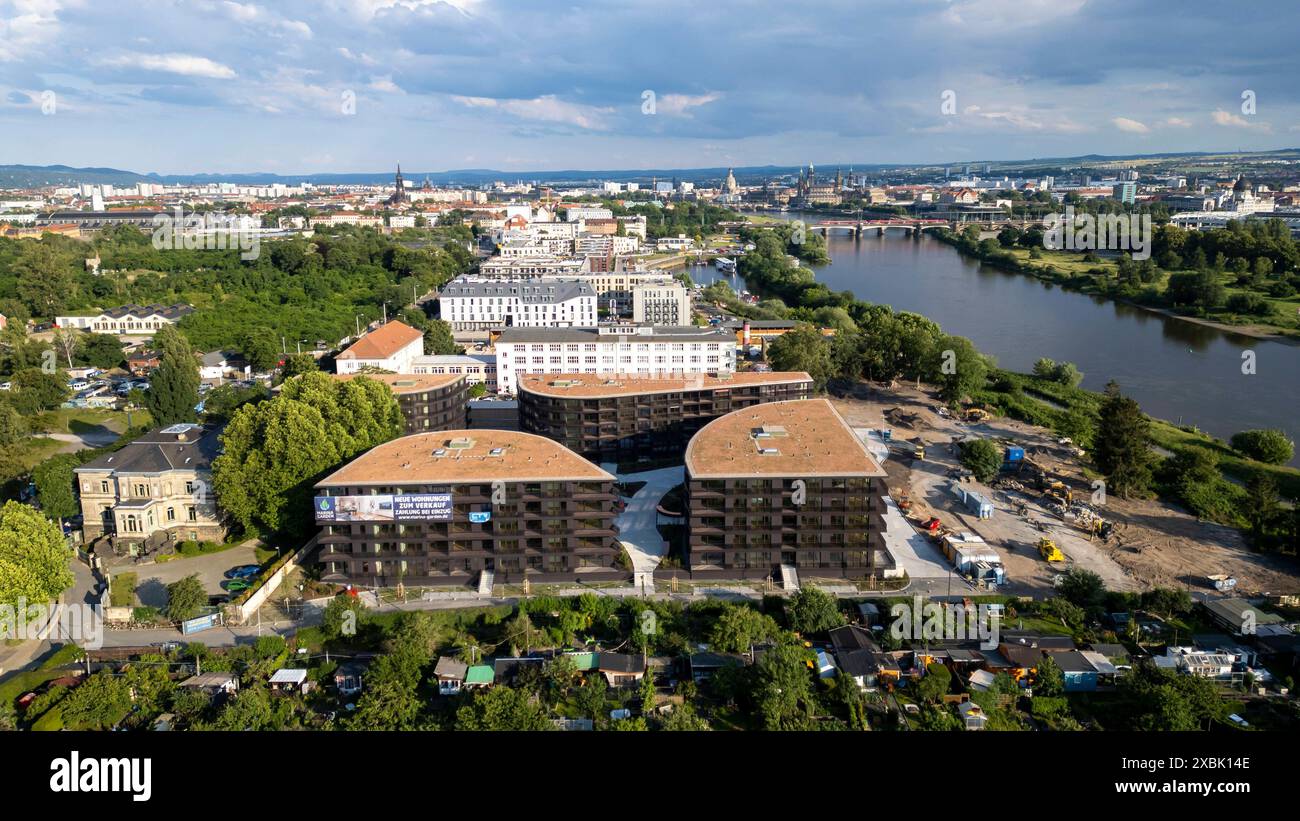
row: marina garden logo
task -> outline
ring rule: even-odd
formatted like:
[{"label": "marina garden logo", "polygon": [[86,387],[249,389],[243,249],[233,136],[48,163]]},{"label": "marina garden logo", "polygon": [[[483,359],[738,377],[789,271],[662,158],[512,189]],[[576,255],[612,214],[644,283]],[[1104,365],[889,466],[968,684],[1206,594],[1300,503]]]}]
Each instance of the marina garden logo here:
[{"label": "marina garden logo", "polygon": [[1127,251],[1135,261],[1150,259],[1152,244],[1152,224],[1150,214],[1077,214],[1073,206],[1067,206],[1064,212],[1047,215],[1044,220],[1043,246],[1048,250],[1092,251],[1097,250]]},{"label": "marina garden logo", "polygon": [[981,649],[991,650],[998,646],[1000,639],[1001,605],[982,604],[971,606],[957,603],[927,602],[919,595],[914,595],[910,604],[903,602],[894,604],[889,611],[893,619],[890,631],[895,640],[926,641],[958,641],[979,639]]}]

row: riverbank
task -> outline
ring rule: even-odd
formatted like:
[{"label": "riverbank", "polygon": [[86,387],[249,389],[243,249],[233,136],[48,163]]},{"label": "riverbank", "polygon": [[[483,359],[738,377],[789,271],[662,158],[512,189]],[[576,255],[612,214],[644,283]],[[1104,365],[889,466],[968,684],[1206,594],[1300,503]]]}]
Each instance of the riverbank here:
[{"label": "riverbank", "polygon": [[[1002,271],[1024,275],[1072,291],[1130,306],[1152,313],[1232,334],[1293,345],[1300,345],[1300,302],[1295,299],[1268,299],[1276,315],[1297,316],[1292,324],[1278,324],[1240,315],[1230,315],[1231,319],[1212,319],[1149,303],[1098,286],[1097,272],[1104,272],[1109,278],[1117,272],[1115,262],[1105,259],[1085,263],[1081,255],[1060,251],[1041,251],[1042,256],[1035,261],[1028,250],[1000,248],[996,254],[986,254],[969,248],[956,233],[945,230],[933,232],[934,237],[952,247],[961,255]],[[1149,296],[1157,293],[1155,282],[1146,284],[1140,293]],[[1225,286],[1228,295],[1251,293],[1243,289]],[[1169,272],[1158,269],[1163,280]]]}]

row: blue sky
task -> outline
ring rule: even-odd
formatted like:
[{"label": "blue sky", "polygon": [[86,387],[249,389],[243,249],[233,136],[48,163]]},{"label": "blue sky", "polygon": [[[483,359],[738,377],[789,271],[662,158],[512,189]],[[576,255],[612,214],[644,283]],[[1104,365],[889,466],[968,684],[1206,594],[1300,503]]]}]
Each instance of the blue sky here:
[{"label": "blue sky", "polygon": [[[257,2],[214,0],[0,0],[0,163],[92,165],[162,173],[260,171],[286,174],[386,170],[397,162],[415,171],[469,168],[540,170],[828,163],[951,162],[1043,156],[1280,148],[1300,145],[1300,5],[1287,2],[1140,2],[1113,0],[944,0],[815,2],[457,0],[292,0]],[[1255,92],[1255,114],[1241,111],[1246,89]],[[645,91],[654,92],[654,114],[643,113]],[[950,115],[942,112],[945,91],[952,91]],[[54,114],[41,111],[53,91]]]}]

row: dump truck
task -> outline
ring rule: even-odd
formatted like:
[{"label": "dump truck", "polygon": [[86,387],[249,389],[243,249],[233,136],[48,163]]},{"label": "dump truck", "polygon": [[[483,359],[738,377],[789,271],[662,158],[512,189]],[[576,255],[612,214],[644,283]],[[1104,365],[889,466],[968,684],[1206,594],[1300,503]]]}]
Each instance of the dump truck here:
[{"label": "dump truck", "polygon": [[915,460],[924,460],[925,456],[925,443],[918,441],[914,442],[906,440],[899,439],[897,440],[890,440],[888,444],[893,451],[909,457]]},{"label": "dump truck", "polygon": [[1038,550],[1041,556],[1049,562],[1065,562],[1066,558],[1051,538],[1045,536],[1039,539]]}]

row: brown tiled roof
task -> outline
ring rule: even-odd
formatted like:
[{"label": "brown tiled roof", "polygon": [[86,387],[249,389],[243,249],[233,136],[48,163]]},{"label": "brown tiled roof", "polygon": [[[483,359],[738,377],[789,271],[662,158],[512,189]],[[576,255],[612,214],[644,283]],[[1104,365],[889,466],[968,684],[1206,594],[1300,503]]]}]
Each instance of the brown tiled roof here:
[{"label": "brown tiled roof", "polygon": [[365,334],[346,350],[339,354],[338,359],[386,359],[418,338],[422,338],[422,332],[394,319],[378,328]]},{"label": "brown tiled roof", "polygon": [[[688,474],[695,478],[713,478],[755,476],[808,477],[855,476],[885,476],[884,472],[858,437],[826,398],[766,403],[732,412],[710,422],[692,438],[686,449],[685,463]],[[761,431],[769,435],[755,437]]]},{"label": "brown tiled roof", "polygon": [[[562,446],[542,436],[514,431],[475,429],[423,433],[402,437],[377,446],[325,478],[317,486],[446,484],[491,481],[613,481],[615,477]],[[455,447],[456,440],[471,440],[471,447]],[[434,454],[440,449],[446,451],[441,457]]]},{"label": "brown tiled roof", "polygon": [[334,374],[335,378],[345,382],[358,376],[363,376],[387,384],[394,394],[416,393],[448,386],[464,378],[464,374],[432,374],[424,375],[376,373],[360,373],[356,374]]},{"label": "brown tiled roof", "polygon": [[519,376],[519,390],[547,396],[566,398],[594,398],[608,396],[710,390],[722,388],[812,382],[811,376],[805,372],[740,372],[726,377],[706,375],[656,378],[646,377],[619,377],[608,375],[576,373],[532,374]]}]

